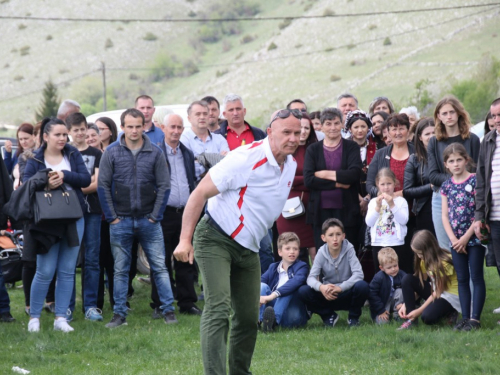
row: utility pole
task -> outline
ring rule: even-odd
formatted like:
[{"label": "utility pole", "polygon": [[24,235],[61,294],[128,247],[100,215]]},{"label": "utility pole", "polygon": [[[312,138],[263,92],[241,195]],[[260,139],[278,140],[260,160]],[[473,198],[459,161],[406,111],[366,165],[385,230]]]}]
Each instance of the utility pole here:
[{"label": "utility pole", "polygon": [[101,62],[102,66],[102,70],[103,88],[103,110],[104,112],[107,111],[106,86],[106,80],[105,63],[103,62]]}]

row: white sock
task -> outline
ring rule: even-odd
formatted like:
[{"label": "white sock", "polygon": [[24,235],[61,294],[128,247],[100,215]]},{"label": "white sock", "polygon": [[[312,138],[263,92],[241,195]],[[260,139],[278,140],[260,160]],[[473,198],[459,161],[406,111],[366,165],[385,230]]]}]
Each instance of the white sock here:
[{"label": "white sock", "polygon": [[57,317],[54,322],[54,330],[59,331],[66,332],[70,332],[75,330],[68,324],[68,323],[65,317]]},{"label": "white sock", "polygon": [[29,320],[28,328],[28,332],[39,332],[40,330],[40,323],[39,318],[33,318]]}]

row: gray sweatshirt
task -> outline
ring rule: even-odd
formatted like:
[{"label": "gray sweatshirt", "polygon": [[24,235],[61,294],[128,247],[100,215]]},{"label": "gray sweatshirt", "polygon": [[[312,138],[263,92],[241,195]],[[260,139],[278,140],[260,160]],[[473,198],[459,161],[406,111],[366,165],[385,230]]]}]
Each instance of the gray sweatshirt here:
[{"label": "gray sweatshirt", "polygon": [[324,274],[323,284],[333,284],[339,286],[344,291],[351,289],[357,281],[363,280],[364,276],[361,265],[357,257],[353,246],[348,240],[344,239],[339,256],[334,260],[328,250],[328,245],[324,244],[319,250],[316,256],[311,270],[307,279],[307,284],[318,292],[322,283],[317,279],[321,272]]}]

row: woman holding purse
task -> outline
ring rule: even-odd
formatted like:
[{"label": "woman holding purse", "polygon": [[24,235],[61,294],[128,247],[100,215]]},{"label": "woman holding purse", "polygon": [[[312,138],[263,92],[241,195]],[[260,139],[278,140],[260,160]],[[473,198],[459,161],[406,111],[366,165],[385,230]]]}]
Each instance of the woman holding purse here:
[{"label": "woman holding purse", "polygon": [[[63,235],[45,251],[43,246],[37,247],[37,261],[36,272],[31,289],[31,299],[30,320],[28,326],[28,332],[38,332],[40,328],[40,317],[45,297],[54,274],[57,269],[57,278],[55,294],[55,313],[54,330],[69,332],[74,330],[65,319],[73,290],[76,264],[82,238],[84,226],[83,216],[74,223],[67,224],[59,223],[53,226],[63,231]],[[84,208],[84,202],[81,188],[90,185],[91,179],[80,153],[77,149],[67,143],[68,139],[68,131],[63,121],[52,118],[46,118],[42,121],[40,135],[41,146],[37,151],[33,159],[28,160],[24,173],[24,181],[27,181],[39,171],[50,168],[47,185],[48,190],[60,189],[63,184],[65,189],[76,193],[83,212]]]}]

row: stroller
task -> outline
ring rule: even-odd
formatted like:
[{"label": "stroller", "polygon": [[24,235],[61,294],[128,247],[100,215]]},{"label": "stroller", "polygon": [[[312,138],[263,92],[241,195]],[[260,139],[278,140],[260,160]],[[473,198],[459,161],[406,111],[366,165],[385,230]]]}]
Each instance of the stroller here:
[{"label": "stroller", "polygon": [[22,280],[22,273],[23,265],[22,261],[23,249],[23,231],[13,231],[15,232],[1,231],[4,233],[0,237],[0,266],[3,274],[4,282],[7,284],[11,284],[16,282]]}]

